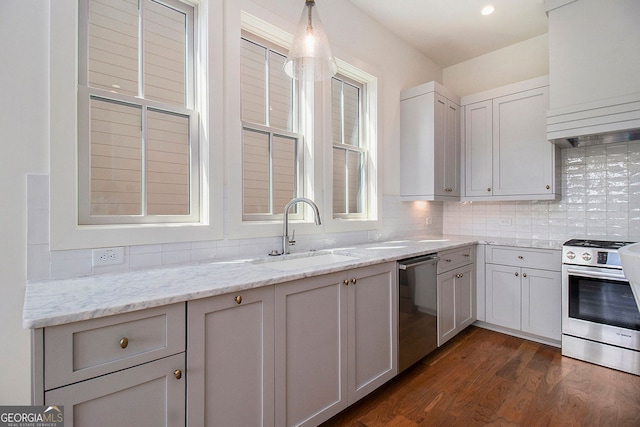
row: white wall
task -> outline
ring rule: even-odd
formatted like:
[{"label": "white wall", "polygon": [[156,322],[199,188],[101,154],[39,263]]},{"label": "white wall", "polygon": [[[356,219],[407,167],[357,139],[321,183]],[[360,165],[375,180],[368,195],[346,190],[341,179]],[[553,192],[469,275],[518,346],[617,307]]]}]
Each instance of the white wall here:
[{"label": "white wall", "polygon": [[[0,128],[2,132],[2,161],[0,186],[3,199],[0,247],[2,258],[2,273],[0,308],[0,358],[3,362],[0,371],[0,404],[30,404],[30,352],[29,333],[21,327],[23,298],[26,280],[26,264],[27,246],[38,250],[48,242],[29,241],[27,226],[26,173],[49,174],[49,3],[35,0],[1,0],[0,5],[0,53],[4,65],[0,69]],[[379,146],[382,172],[380,178],[382,193],[386,195],[382,210],[387,216],[383,232],[393,233],[399,230],[425,230],[424,216],[434,216],[433,230],[439,233],[442,222],[442,205],[417,207],[398,203],[399,185],[399,90],[432,80],[442,81],[442,70],[431,61],[363,14],[350,3],[338,0],[319,0],[318,6],[336,56],[378,77],[379,103]],[[210,247],[211,241],[200,244],[164,244],[142,249],[145,261],[152,259],[151,265],[138,265],[137,268],[164,263],[166,258],[181,258],[182,262],[215,255],[218,247],[226,254],[241,253],[242,241],[221,242]],[[290,0],[271,0],[255,1],[243,0],[241,4],[249,12],[292,33],[304,3]],[[49,223],[41,219],[29,225],[30,234],[41,236]],[[49,252],[45,249],[39,256],[38,263],[47,265],[38,269],[39,274],[49,271]],[[77,260],[67,259],[56,266],[75,266]],[[72,251],[66,254],[51,252],[51,258],[66,258]],[[90,257],[80,250],[81,263],[90,262]],[[46,186],[47,180],[37,179],[37,186]],[[31,207],[37,207],[37,202],[32,201]],[[39,209],[45,214],[49,209]],[[340,239],[333,235],[333,242]]]},{"label": "white wall", "polygon": [[443,69],[443,84],[449,89],[461,97],[486,90],[532,78],[549,74],[549,60],[548,35],[544,34],[533,38]]},{"label": "white wall", "polygon": [[26,280],[27,217],[26,212],[26,173],[48,173],[48,163],[48,3],[36,0],[3,0],[0,4],[0,54],[3,64],[0,68],[0,141],[2,148],[0,172],[1,215],[0,228],[0,267],[2,271],[0,285],[0,361],[0,405],[30,403],[30,343],[29,332],[23,329],[21,324],[23,299]]}]

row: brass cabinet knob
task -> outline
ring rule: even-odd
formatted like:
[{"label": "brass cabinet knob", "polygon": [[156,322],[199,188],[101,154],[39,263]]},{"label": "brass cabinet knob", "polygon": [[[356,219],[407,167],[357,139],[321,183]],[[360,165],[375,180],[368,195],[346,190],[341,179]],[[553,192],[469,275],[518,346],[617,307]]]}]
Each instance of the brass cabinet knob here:
[{"label": "brass cabinet knob", "polygon": [[343,282],[344,285],[347,286],[348,286],[349,282],[348,278],[347,280],[346,278]]},{"label": "brass cabinet knob", "polygon": [[524,273],[521,275],[526,278],[528,276],[526,275],[528,274]]},{"label": "brass cabinet knob", "polygon": [[488,192],[491,192],[491,188],[489,186],[487,189]]},{"label": "brass cabinet knob", "polygon": [[120,340],[120,345],[122,349],[123,349],[127,348],[128,344],[128,338],[124,337]]},{"label": "brass cabinet knob", "polygon": [[550,189],[550,185],[546,185],[546,189],[549,190]]},{"label": "brass cabinet knob", "polygon": [[351,283],[355,285],[357,283],[357,279],[356,278],[352,278],[351,281]]},{"label": "brass cabinet knob", "polygon": [[174,373],[175,378],[179,380],[182,378],[182,374],[181,370],[177,369],[179,370],[175,370]]},{"label": "brass cabinet knob", "polygon": [[237,304],[241,304],[242,302],[242,297],[239,295],[235,297],[234,300]]},{"label": "brass cabinet knob", "polygon": [[470,254],[466,253],[464,254],[463,255],[463,256],[468,258],[469,256],[470,258]]},{"label": "brass cabinet knob", "polygon": [[516,277],[520,275],[519,274],[518,272],[515,272],[515,275]]},{"label": "brass cabinet knob", "polygon": [[453,261],[450,259],[445,259],[445,262],[449,263]]},{"label": "brass cabinet knob", "polygon": [[524,257],[522,255],[518,255],[518,259],[522,260]]}]

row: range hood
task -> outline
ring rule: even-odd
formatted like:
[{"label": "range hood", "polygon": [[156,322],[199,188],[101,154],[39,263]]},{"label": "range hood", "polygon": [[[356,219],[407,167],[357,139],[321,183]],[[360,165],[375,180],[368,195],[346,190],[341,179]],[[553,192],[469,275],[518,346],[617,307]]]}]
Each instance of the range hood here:
[{"label": "range hood", "polygon": [[640,93],[619,98],[602,100],[597,102],[554,109],[550,109],[547,114],[547,139],[562,148],[635,141],[640,139]]},{"label": "range hood", "polygon": [[640,39],[640,26],[636,23],[640,12],[640,0],[617,0],[613,2],[603,2],[599,0],[546,0],[545,5],[549,21],[549,71],[550,97],[547,115],[547,139],[561,147],[572,147],[640,140]]}]

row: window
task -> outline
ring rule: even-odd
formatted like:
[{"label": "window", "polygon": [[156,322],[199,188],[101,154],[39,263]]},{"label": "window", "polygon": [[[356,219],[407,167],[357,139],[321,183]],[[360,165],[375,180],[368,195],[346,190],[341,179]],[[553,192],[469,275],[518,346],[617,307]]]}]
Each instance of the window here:
[{"label": "window", "polygon": [[[303,137],[298,133],[297,94],[297,86],[293,80],[284,73],[283,67],[286,57],[276,45],[244,32],[241,41],[241,108],[242,130],[242,216],[245,221],[274,219],[281,215],[286,204],[293,198],[301,194],[302,166],[302,149]],[[301,216],[293,206],[291,217]]]},{"label": "window", "polygon": [[194,36],[194,8],[177,0],[84,0],[80,2],[78,92],[79,224],[115,224],[196,222],[200,220],[200,190],[198,114],[195,107]]},{"label": "window", "polygon": [[368,152],[365,139],[362,131],[363,127],[364,85],[342,75],[338,75],[331,80],[332,137],[333,145],[332,149],[333,163],[333,212],[334,218],[363,218],[367,216],[367,176]]}]

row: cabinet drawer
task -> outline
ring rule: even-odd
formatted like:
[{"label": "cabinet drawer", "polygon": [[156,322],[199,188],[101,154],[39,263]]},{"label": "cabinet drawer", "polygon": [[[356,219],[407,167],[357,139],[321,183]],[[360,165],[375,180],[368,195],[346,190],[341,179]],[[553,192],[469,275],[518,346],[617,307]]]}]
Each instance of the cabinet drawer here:
[{"label": "cabinet drawer", "polygon": [[185,304],[181,303],[151,309],[45,328],[44,333],[45,375],[45,390],[48,390],[133,366],[184,351],[186,343]]},{"label": "cabinet drawer", "polygon": [[473,260],[474,246],[466,246],[468,247],[459,248],[437,253],[440,258],[437,267],[437,275],[471,263],[475,260]]},{"label": "cabinet drawer", "polygon": [[561,254],[559,250],[543,249],[536,249],[512,247],[493,246],[489,245],[486,251],[486,262],[490,263],[522,267],[540,268],[546,270],[557,271],[561,271]]}]

